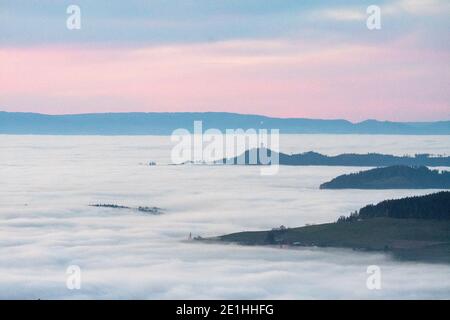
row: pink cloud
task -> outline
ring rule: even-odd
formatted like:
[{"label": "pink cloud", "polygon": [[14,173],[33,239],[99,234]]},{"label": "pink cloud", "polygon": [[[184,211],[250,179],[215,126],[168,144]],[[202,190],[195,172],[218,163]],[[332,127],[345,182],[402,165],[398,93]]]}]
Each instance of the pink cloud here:
[{"label": "pink cloud", "polygon": [[223,111],[262,114],[285,117],[340,118],[359,120],[370,118],[400,120],[437,120],[450,118],[450,84],[449,55],[445,52],[420,49],[411,39],[380,46],[356,45],[327,46],[323,45],[307,46],[299,42],[271,41],[236,41],[207,44],[178,45],[141,48],[102,48],[68,47],[0,48],[0,107],[10,111],[29,111],[56,114],[67,113],[148,111]]}]

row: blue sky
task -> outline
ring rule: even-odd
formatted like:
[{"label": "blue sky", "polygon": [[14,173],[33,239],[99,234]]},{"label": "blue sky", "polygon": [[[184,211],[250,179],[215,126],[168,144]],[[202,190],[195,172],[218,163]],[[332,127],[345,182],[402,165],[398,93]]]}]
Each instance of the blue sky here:
[{"label": "blue sky", "polygon": [[[450,0],[334,1],[250,0],[63,1],[11,1],[0,0],[0,50],[3,60],[0,64],[3,72],[0,105],[5,110],[62,113],[109,111],[238,111],[276,116],[288,116],[360,119],[371,118],[401,120],[432,120],[450,118],[450,66]],[[81,30],[66,29],[66,7],[76,3],[81,9]],[[378,5],[381,9],[382,29],[369,31],[366,26],[368,5]],[[128,78],[116,79],[116,72],[128,74]],[[77,73],[77,82],[69,75]]]},{"label": "blue sky", "polygon": [[[385,41],[408,33],[420,31],[427,34],[424,38],[432,45],[449,46],[450,13],[448,1],[430,0],[395,1],[317,1],[283,0],[172,0],[93,1],[86,0],[70,1],[28,0],[8,1],[2,0],[0,6],[1,45],[39,45],[53,43],[98,43],[146,45],[166,43],[205,42],[238,39],[295,38],[314,39],[321,38],[333,41]],[[358,12],[364,16],[367,7],[373,4],[396,9],[395,13],[382,15],[383,28],[390,31],[368,34],[364,24],[356,17],[346,17],[345,13]],[[77,33],[69,32],[64,28],[66,17],[65,10],[69,4],[79,5],[82,11],[83,28]]]}]

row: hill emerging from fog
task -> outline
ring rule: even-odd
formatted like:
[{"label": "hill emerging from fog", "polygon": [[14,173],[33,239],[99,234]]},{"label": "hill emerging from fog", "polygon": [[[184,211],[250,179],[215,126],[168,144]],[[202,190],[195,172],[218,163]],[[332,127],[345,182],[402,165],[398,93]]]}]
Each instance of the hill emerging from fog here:
[{"label": "hill emerging from fog", "polygon": [[400,156],[381,154],[376,153],[360,154],[347,153],[334,156],[328,156],[312,151],[296,154],[287,154],[280,152],[278,154],[274,151],[264,148],[248,150],[234,158],[218,160],[214,163],[220,164],[235,165],[235,164],[246,165],[258,165],[271,164],[270,159],[278,159],[280,165],[303,166],[352,166],[373,167],[396,166],[400,165],[407,166],[429,166],[433,167],[440,166],[450,166],[450,156],[439,156],[435,157],[428,154],[419,154],[412,156]]},{"label": "hill emerging from fog", "polygon": [[450,135],[450,121],[426,122],[397,122],[370,120],[355,123],[345,120],[328,120],[297,118],[276,118],[257,115],[250,115],[220,112],[190,113],[105,113],[62,115],[49,115],[33,113],[0,112],[0,134],[82,135],[170,135],[175,129],[184,128],[193,132],[193,121],[203,121],[203,130],[215,128],[225,132],[226,129],[279,129],[281,133],[287,134],[302,133],[315,134],[392,134],[415,135]]},{"label": "hill emerging from fog", "polygon": [[356,250],[383,251],[391,254],[395,257],[401,259],[431,262],[450,263],[450,192],[440,192],[427,195],[391,200],[386,200],[375,205],[368,205],[353,213],[349,217],[341,216],[337,222],[290,228],[282,227],[264,231],[247,231],[229,234],[211,238],[198,238],[197,240],[208,242],[228,242],[246,245],[278,245],[332,247],[348,248]]},{"label": "hill emerging from fog", "polygon": [[403,166],[392,166],[388,167],[377,168],[365,171],[338,176],[330,181],[320,185],[320,189],[450,189],[450,172],[447,171],[431,170],[424,166],[417,167]]}]

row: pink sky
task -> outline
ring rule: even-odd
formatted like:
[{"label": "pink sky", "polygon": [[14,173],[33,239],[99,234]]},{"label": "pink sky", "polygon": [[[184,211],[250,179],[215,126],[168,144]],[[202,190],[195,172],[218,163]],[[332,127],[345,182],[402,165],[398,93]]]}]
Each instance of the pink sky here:
[{"label": "pink sky", "polygon": [[258,114],[281,117],[342,118],[357,121],[370,118],[403,121],[450,120],[450,55],[444,51],[435,51],[415,45],[414,36],[405,39],[378,47],[364,44],[320,45],[313,46],[291,41],[229,41],[206,44],[181,44],[141,48],[123,47],[95,47],[58,45],[0,48],[0,110],[36,112],[54,114],[100,112],[162,111],[166,112],[187,111],[221,111]]}]

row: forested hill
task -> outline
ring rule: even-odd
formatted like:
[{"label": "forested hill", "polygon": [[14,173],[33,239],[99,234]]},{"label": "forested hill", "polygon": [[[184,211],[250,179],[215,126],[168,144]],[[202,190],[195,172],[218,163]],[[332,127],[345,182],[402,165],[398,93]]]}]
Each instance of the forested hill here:
[{"label": "forested hill", "polygon": [[445,191],[428,195],[404,198],[396,200],[387,200],[374,205],[369,205],[364,207],[347,217],[342,216],[337,222],[291,228],[282,226],[265,231],[248,231],[235,233],[209,238],[198,237],[198,240],[210,241],[215,242],[219,241],[237,243],[245,245],[278,245],[301,246],[335,247],[350,248],[360,250],[376,250],[392,253],[394,257],[406,260],[446,263],[450,264],[450,192]]},{"label": "forested hill", "polygon": [[422,196],[409,197],[395,200],[386,200],[374,205],[369,205],[360,209],[357,218],[364,219],[368,218],[383,217],[407,219],[441,219],[450,220],[450,192],[446,191],[436,193]]},{"label": "forested hill", "polygon": [[419,167],[401,166],[391,166],[389,167],[377,168],[365,171],[342,175],[335,178],[328,182],[324,183],[319,187],[322,189],[409,189],[450,189],[450,172],[447,171],[431,170],[424,166]]},{"label": "forested hill", "polygon": [[[311,151],[309,152],[294,154],[278,153],[278,160],[280,165],[305,166],[309,165],[318,166],[357,166],[374,167],[400,165],[413,166],[450,166],[450,156],[432,156],[428,154],[419,154],[412,156],[400,156],[381,154],[377,153],[359,154],[347,153],[349,154],[341,154],[334,156],[328,156],[315,152]],[[250,165],[257,164],[255,165],[269,164],[261,159],[265,159],[264,155],[268,155],[269,159],[277,159],[277,152],[264,148],[258,148],[245,151],[244,153],[236,157],[228,159],[224,159],[217,161],[217,163],[234,164]]]},{"label": "forested hill", "polygon": [[235,243],[245,245],[276,245],[350,248],[356,250],[376,250],[392,254],[396,258],[404,260],[410,260],[428,262],[450,263],[450,220],[374,218],[356,221],[321,224],[282,229],[276,228],[264,231],[249,231],[234,233],[212,238],[199,238],[195,239],[202,241]]}]

